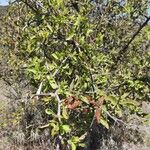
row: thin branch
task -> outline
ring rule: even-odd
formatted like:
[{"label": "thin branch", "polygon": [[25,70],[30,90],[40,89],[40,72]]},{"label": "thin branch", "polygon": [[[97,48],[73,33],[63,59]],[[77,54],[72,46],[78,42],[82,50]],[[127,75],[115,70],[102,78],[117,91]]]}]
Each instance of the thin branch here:
[{"label": "thin branch", "polygon": [[[39,94],[41,93],[43,84],[43,81],[42,81],[39,86],[38,91],[37,89],[36,95],[40,95]],[[37,100],[40,98],[37,96]]]},{"label": "thin branch", "polygon": [[88,133],[89,132],[85,132],[84,134],[79,137],[80,142],[81,141],[85,139],[87,137]]},{"label": "thin branch", "polygon": [[107,115],[117,123],[121,123],[122,124],[126,127],[129,128],[134,128],[132,127],[136,128],[134,127],[139,128],[139,125],[134,124],[130,123],[127,123],[122,120],[117,118],[113,116],[107,111],[103,110]]},{"label": "thin branch", "polygon": [[50,92],[52,93],[43,93],[39,94],[35,94],[30,98],[33,99],[34,97],[38,97],[49,96],[55,97],[54,93]]},{"label": "thin branch", "polygon": [[[57,89],[55,92],[55,96],[58,102],[57,115],[59,122],[60,124],[61,122],[61,100],[57,92]],[[56,146],[56,150],[60,150],[61,146],[61,142],[62,138],[60,134],[58,134],[58,140]]]},{"label": "thin branch", "polygon": [[56,98],[58,102],[57,114],[59,122],[61,122],[61,101],[57,92],[57,91],[56,89],[55,93],[54,93]]},{"label": "thin branch", "polygon": [[121,51],[121,53],[123,53],[127,51],[127,49],[132,42],[132,40],[133,42],[135,38],[140,32],[148,23],[150,21],[150,17],[149,16],[146,20],[139,28],[133,35],[131,39],[129,41],[124,47]]},{"label": "thin branch", "polygon": [[121,49],[116,59],[116,61],[112,68],[118,64],[119,60],[121,60],[121,59],[123,55],[128,49],[128,48],[130,45],[138,35],[143,28],[147,25],[150,20],[150,15],[145,21],[133,35],[126,45],[122,48],[122,51]]},{"label": "thin branch", "polygon": [[108,116],[116,122],[119,123],[123,123],[121,124],[128,125],[120,119],[117,118],[113,116],[107,111],[103,110]]},{"label": "thin branch", "polygon": [[28,6],[31,10],[37,14],[38,13],[37,9],[36,9],[31,5],[26,1],[28,0],[23,1],[25,0],[21,0],[24,4]]}]

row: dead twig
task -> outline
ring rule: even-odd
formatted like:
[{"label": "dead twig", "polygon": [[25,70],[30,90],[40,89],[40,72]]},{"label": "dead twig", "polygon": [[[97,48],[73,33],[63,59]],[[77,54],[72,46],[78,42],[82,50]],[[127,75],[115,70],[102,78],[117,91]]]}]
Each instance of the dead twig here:
[{"label": "dead twig", "polygon": [[[38,95],[41,93],[43,84],[43,81],[42,81],[39,86],[38,91],[37,89],[36,95]],[[38,101],[39,97],[37,96],[38,97],[36,97]]]}]

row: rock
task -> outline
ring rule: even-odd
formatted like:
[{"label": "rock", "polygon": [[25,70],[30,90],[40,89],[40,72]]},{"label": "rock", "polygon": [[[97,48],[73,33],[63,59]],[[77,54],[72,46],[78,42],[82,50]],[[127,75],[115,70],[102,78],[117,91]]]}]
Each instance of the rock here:
[{"label": "rock", "polygon": [[150,103],[148,102],[143,101],[142,104],[142,109],[143,113],[148,114],[150,114]]}]

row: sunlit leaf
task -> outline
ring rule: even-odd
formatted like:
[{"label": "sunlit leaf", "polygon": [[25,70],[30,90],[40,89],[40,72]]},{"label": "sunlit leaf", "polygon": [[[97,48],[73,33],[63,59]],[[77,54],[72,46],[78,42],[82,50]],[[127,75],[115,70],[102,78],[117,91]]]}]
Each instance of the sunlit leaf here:
[{"label": "sunlit leaf", "polygon": [[109,125],[107,121],[107,119],[106,119],[102,117],[101,116],[100,122],[102,125],[108,129],[109,129]]},{"label": "sunlit leaf", "polygon": [[69,117],[67,110],[67,109],[64,105],[62,109],[62,114],[63,118],[68,119]]}]

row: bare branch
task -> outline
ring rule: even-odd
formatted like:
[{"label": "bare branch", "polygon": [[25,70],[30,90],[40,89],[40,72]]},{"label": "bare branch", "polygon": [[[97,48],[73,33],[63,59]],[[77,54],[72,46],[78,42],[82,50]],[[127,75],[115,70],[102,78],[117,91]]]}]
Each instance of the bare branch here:
[{"label": "bare branch", "polygon": [[52,93],[45,93],[35,94],[30,98],[33,99],[34,97],[38,97],[49,96],[55,97],[54,93],[50,92]]}]

